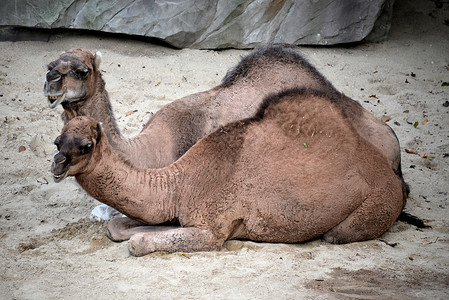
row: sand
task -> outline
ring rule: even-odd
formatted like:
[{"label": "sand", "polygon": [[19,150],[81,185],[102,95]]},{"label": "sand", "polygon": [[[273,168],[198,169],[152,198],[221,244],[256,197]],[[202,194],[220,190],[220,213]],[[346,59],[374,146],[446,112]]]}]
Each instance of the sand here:
[{"label": "sand", "polygon": [[404,177],[412,189],[405,210],[425,220],[433,228],[421,229],[399,221],[378,240],[333,246],[319,239],[295,245],[228,241],[221,251],[200,253],[157,253],[138,258],[129,255],[126,243],[113,243],[104,236],[105,223],[89,221],[90,210],[100,203],[91,198],[70,178],[59,184],[54,183],[49,169],[56,150],[52,143],[62,129],[61,108],[50,110],[42,91],[47,64],[69,48],[80,47],[103,52],[103,62],[101,66],[119,126],[125,136],[136,135],[152,113],[171,101],[192,93],[209,89],[219,83],[227,70],[236,64],[248,51],[241,50],[209,51],[172,49],[139,41],[89,35],[54,37],[47,41],[0,42],[0,49],[0,291],[1,299],[195,299],[386,299],[449,299],[449,138],[449,87],[441,85],[449,80],[449,26],[443,22],[449,18],[447,3],[440,10],[430,1],[415,1],[407,6],[398,0],[389,39],[382,43],[330,48],[310,47],[298,48],[338,89],[358,101],[375,115],[384,120],[396,131],[401,144]]}]

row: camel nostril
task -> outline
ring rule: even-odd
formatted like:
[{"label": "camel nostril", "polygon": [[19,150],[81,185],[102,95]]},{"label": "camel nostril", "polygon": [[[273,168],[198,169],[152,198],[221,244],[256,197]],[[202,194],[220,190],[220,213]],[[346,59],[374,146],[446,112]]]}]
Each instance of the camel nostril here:
[{"label": "camel nostril", "polygon": [[66,162],[67,158],[63,155],[61,154],[57,154],[56,156],[55,154],[54,160],[54,164],[60,164]]},{"label": "camel nostril", "polygon": [[49,72],[48,72],[46,76],[46,80],[49,82],[55,82],[60,81],[62,77],[60,73],[57,71],[53,70]]},{"label": "camel nostril", "polygon": [[51,79],[51,81],[60,81],[62,77],[59,75]]}]

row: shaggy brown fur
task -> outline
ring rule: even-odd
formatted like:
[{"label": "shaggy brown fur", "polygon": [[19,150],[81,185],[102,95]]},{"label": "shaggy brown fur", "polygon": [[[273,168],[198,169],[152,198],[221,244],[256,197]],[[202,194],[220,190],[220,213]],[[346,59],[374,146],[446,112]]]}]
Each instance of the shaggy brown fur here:
[{"label": "shaggy brown fur", "polygon": [[344,96],[296,88],[268,98],[255,118],[239,121],[222,127],[202,139],[174,164],[162,169],[143,169],[134,167],[120,156],[110,145],[104,132],[95,120],[85,117],[75,118],[66,125],[55,142],[59,151],[54,160],[52,171],[58,182],[66,176],[75,176],[78,182],[89,194],[140,222],[151,225],[177,220],[182,227],[134,233],[130,239],[130,252],[137,256],[156,251],[199,251],[218,250],[227,239],[247,239],[259,241],[293,243],[306,241],[324,235],[325,240],[334,243],[344,243],[376,238],[388,229],[396,220],[405,204],[406,194],[402,179],[393,171],[386,155],[361,136],[351,120]]},{"label": "shaggy brown fur", "polygon": [[[99,70],[100,54],[93,55],[86,49],[72,49],[65,53],[57,60],[49,64],[44,92],[53,108],[60,102],[64,108],[63,118],[65,123],[75,116],[82,115],[89,116],[103,123],[111,144],[123,153],[131,163],[141,167],[157,168],[166,166],[175,161],[201,138],[218,128],[228,123],[254,116],[264,98],[270,94],[293,88],[312,88],[330,92],[338,93],[332,85],[312,66],[301,56],[293,50],[277,46],[256,50],[242,60],[234,69],[230,70],[223,80],[222,84],[210,90],[187,96],[165,106],[152,117],[139,135],[128,140],[121,135],[116,124],[107,92]],[[341,97],[342,105],[347,106],[348,122],[352,123],[358,132],[388,157],[392,169],[400,175],[400,150],[398,141],[393,131],[354,101],[345,97]]]}]

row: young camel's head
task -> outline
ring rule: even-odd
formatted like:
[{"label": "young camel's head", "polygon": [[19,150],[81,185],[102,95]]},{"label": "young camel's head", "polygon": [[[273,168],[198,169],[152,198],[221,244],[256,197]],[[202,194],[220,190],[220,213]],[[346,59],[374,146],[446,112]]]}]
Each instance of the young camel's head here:
[{"label": "young camel's head", "polygon": [[52,164],[51,171],[53,174],[55,182],[60,182],[68,176],[75,176],[84,173],[89,172],[89,163],[94,152],[95,147],[99,142],[103,133],[102,125],[91,118],[87,117],[76,117],[66,124],[62,130],[61,135],[56,138],[55,143],[59,152],[54,156],[54,160]]},{"label": "young camel's head", "polygon": [[46,76],[44,87],[44,95],[47,97],[50,108],[54,108],[59,104],[81,101],[87,99],[92,96],[95,91],[95,86],[97,78],[99,74],[99,68],[101,61],[101,53],[97,52],[94,56],[90,51],[83,49],[71,49],[64,53],[56,60],[48,64],[48,72]]}]

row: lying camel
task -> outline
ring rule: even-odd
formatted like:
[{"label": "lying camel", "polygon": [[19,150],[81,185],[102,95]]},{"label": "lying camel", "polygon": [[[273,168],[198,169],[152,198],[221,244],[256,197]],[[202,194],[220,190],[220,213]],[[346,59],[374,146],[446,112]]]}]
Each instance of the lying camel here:
[{"label": "lying camel", "polygon": [[[295,51],[282,47],[274,46],[256,50],[246,57],[233,69],[228,72],[220,85],[210,90],[190,95],[175,101],[161,108],[148,122],[140,134],[130,139],[124,138],[118,129],[100,70],[101,56],[98,52],[94,55],[86,49],[71,49],[49,64],[44,87],[44,93],[53,108],[60,104],[65,108],[62,117],[65,124],[76,116],[89,116],[102,123],[113,147],[119,150],[130,162],[139,167],[156,168],[164,167],[174,162],[201,138],[225,124],[253,116],[266,96],[291,88],[312,88],[331,92],[337,90],[311,64]],[[395,134],[390,127],[376,118],[366,110],[361,108],[360,104],[346,97],[340,97],[341,104],[347,107],[348,119],[360,134],[386,155],[393,170],[400,175],[400,147]]]},{"label": "lying camel", "polygon": [[94,198],[115,208],[139,222],[152,225],[177,221],[181,228],[168,228],[156,226],[149,230],[132,233],[129,246],[131,254],[138,256],[157,251],[186,252],[219,250],[226,240],[237,239],[272,242],[297,243],[323,236],[326,241],[333,243],[346,243],[376,238],[383,233],[395,222],[405,205],[406,195],[403,181],[393,170],[385,154],[364,138],[354,126],[349,116],[363,113],[360,106],[346,107],[347,100],[342,94],[302,89],[293,89],[268,97],[261,106],[255,117],[235,122],[219,128],[199,141],[174,163],[162,169],[145,169],[134,166],[112,147],[101,124],[89,117],[76,117],[65,125],[60,136],[55,141],[59,152],[55,155],[52,170],[55,181],[59,182],[67,176],[74,176],[79,184]]}]

